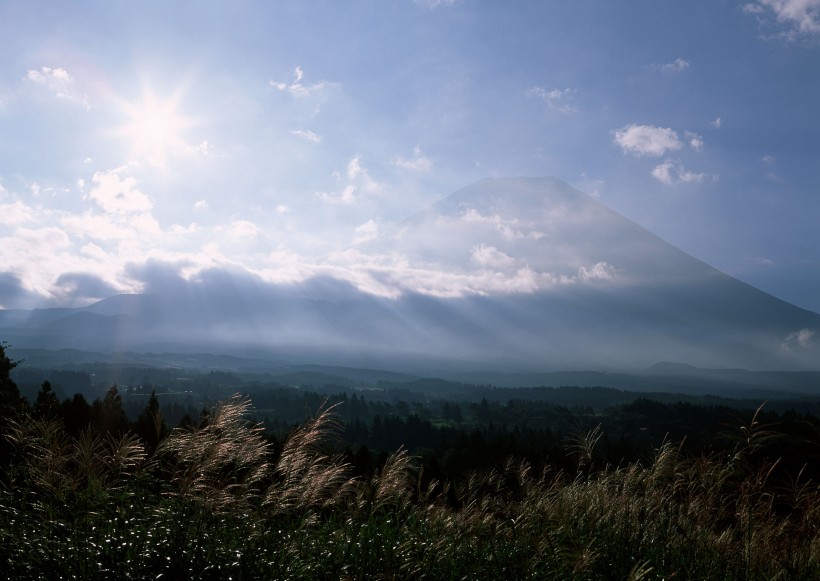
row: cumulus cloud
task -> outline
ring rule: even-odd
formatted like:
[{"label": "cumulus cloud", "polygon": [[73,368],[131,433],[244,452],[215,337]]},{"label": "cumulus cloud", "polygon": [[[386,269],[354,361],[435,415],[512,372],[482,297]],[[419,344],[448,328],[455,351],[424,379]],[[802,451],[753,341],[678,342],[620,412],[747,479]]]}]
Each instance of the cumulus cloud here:
[{"label": "cumulus cloud", "polygon": [[766,14],[773,14],[777,22],[787,27],[787,36],[796,33],[814,35],[820,33],[820,0],[758,0],[744,5],[745,12],[761,15]]},{"label": "cumulus cloud", "polygon": [[575,98],[576,90],[567,88],[563,89],[548,89],[541,87],[533,87],[527,93],[528,96],[537,97],[544,101],[550,109],[563,113],[569,113],[577,111],[570,102]]},{"label": "cumulus cloud", "polygon": [[685,169],[679,161],[673,160],[667,160],[653,168],[651,173],[654,178],[665,184],[670,185],[681,183],[697,182],[701,181],[706,177],[704,173],[696,173]]},{"label": "cumulus cloud", "polygon": [[392,164],[403,169],[421,172],[429,172],[432,168],[432,161],[427,157],[423,155],[420,148],[414,148],[413,158],[408,159],[398,156],[391,161]]},{"label": "cumulus cloud", "polygon": [[670,151],[679,150],[683,145],[676,132],[670,128],[666,128],[647,125],[630,124],[614,132],[614,142],[621,147],[624,152],[639,156],[659,157]]},{"label": "cumulus cloud", "polygon": [[719,116],[709,123],[714,127],[717,128],[720,128],[722,124],[722,120]]},{"label": "cumulus cloud", "polygon": [[91,180],[95,184],[88,196],[107,212],[121,214],[148,211],[153,207],[149,197],[135,187],[137,183],[135,177],[122,175],[123,167],[106,172],[95,172]]}]

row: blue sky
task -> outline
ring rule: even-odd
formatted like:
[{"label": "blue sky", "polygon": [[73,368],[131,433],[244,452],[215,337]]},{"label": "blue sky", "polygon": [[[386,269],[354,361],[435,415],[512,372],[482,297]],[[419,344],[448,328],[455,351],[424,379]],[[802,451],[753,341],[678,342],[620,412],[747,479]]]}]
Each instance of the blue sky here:
[{"label": "blue sky", "polygon": [[[796,305],[820,312],[820,0],[652,0],[500,3],[474,0],[211,2],[48,2],[3,0],[0,11],[0,307],[78,305],[116,293],[144,290],[149,265],[160,264],[191,278],[203,269],[246,270],[272,282],[297,281],[328,271],[355,283],[374,258],[364,252],[395,224],[458,189],[485,177],[554,175],[705,262]],[[413,267],[394,255],[391,268]]]}]

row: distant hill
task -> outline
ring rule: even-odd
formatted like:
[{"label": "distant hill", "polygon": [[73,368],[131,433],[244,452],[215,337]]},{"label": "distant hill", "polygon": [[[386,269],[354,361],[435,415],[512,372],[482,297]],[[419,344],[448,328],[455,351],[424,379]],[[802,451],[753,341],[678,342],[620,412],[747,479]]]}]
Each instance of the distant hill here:
[{"label": "distant hill", "polygon": [[[683,252],[555,178],[487,179],[458,191],[375,240],[360,244],[354,251],[375,265],[346,278],[333,272],[295,283],[272,284],[248,272],[213,268],[187,280],[173,273],[143,295],[118,295],[84,308],[0,312],[0,337],[18,347],[67,348],[101,351],[220,353],[270,360],[424,372],[453,371],[539,372],[572,369],[642,369],[661,361],[679,361],[702,368],[801,370],[820,369],[820,348],[815,332],[820,329],[820,315],[796,307],[726,275]],[[683,375],[687,368],[659,368],[660,375]]]}]

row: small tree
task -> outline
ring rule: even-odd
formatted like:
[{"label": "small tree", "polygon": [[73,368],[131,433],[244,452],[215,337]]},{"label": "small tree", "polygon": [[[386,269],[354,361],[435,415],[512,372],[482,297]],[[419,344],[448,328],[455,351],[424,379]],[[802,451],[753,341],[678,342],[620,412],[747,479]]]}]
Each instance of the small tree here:
[{"label": "small tree", "polygon": [[137,418],[135,429],[137,434],[146,443],[146,450],[149,454],[153,454],[156,450],[160,442],[167,434],[168,430],[161,412],[159,402],[156,394],[156,390],[153,390],[147,405]]},{"label": "small tree", "polygon": [[37,395],[36,401],[34,405],[34,416],[45,419],[53,419],[57,414],[59,410],[59,402],[53,390],[49,381],[43,381],[41,388]]},{"label": "small tree", "polygon": [[122,405],[122,399],[116,386],[112,386],[106,393],[103,401],[95,400],[92,405],[92,420],[100,434],[109,434],[118,437],[124,434],[129,429],[129,422]]},{"label": "small tree", "polygon": [[5,417],[13,410],[19,409],[24,403],[21,397],[17,386],[11,378],[11,372],[20,362],[11,360],[6,354],[7,343],[0,341],[0,411]]}]

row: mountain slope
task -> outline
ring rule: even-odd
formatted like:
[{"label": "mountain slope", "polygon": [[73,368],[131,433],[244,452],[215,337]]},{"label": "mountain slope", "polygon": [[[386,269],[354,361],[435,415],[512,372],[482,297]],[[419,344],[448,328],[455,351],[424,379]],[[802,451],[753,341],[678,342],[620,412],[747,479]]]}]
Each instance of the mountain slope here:
[{"label": "mountain slope", "polygon": [[164,276],[162,285],[149,286],[149,294],[112,297],[86,308],[0,313],[0,336],[21,346],[148,350],[175,349],[243,352],[343,364],[411,369],[418,366],[472,369],[527,370],[645,367],[659,361],[681,361],[704,367],[795,369],[817,368],[820,354],[814,334],[820,327],[820,315],[790,305],[707,266],[554,177],[483,180],[453,194],[378,239],[363,243],[347,253],[359,262],[290,284],[274,284],[242,270],[211,269],[190,278]]}]

